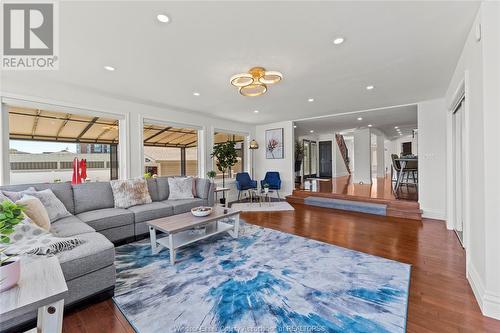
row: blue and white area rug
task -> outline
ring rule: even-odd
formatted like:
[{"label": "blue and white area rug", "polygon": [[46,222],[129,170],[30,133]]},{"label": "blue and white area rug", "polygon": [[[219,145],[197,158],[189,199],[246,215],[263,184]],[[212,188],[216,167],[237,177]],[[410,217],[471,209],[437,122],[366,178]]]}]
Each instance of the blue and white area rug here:
[{"label": "blue and white area rug", "polygon": [[219,235],[178,251],[176,265],[170,265],[168,250],[164,249],[157,255],[152,255],[149,243],[144,241],[116,248],[117,282],[114,300],[133,327],[140,333],[173,332],[405,332],[406,322],[410,266],[406,264],[269,229],[243,224],[239,239],[234,239],[228,235]]}]

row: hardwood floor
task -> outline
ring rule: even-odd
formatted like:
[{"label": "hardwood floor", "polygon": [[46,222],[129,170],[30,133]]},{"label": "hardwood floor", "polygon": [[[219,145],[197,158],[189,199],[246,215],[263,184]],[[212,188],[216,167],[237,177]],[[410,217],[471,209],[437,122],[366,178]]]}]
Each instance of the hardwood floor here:
[{"label": "hardwood floor", "polygon": [[[372,184],[361,184],[353,183],[351,175],[332,178],[327,178],[316,181],[318,186],[316,192],[327,193],[331,193],[375,199],[381,199],[396,200],[393,189],[393,184],[391,180],[389,173],[386,177],[372,178]],[[398,191],[399,199],[413,201],[418,201],[418,192],[417,188],[413,183],[408,185],[402,185]],[[296,189],[303,189],[303,183],[301,186],[297,186]]]},{"label": "hardwood floor", "polygon": [[[242,218],[250,223],[310,238],[399,261],[412,264],[407,327],[407,332],[500,332],[500,322],[481,315],[480,310],[465,277],[465,254],[453,232],[446,230],[444,222],[425,219],[421,221],[407,220],[336,211],[328,209],[294,204],[296,211],[278,212],[263,212],[243,213]],[[111,333],[134,332],[111,300],[107,300],[68,314],[64,317],[63,332],[67,333],[82,332],[102,332]]]}]

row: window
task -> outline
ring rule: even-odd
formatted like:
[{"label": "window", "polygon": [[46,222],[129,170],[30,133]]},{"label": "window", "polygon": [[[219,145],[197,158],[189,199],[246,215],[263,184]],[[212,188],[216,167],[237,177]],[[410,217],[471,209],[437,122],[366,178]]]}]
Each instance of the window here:
[{"label": "window", "polygon": [[155,124],[145,122],[144,127],[144,172],[152,175],[163,176],[198,176],[198,155],[197,151],[198,137],[198,133],[196,129],[190,128],[178,128],[165,125]]},{"label": "window", "polygon": [[12,107],[8,106],[9,122],[10,150],[9,154],[10,164],[10,184],[49,182],[60,182],[71,181],[73,174],[73,162],[75,158],[87,160],[87,181],[104,181],[118,178],[118,164],[111,161],[117,161],[118,135],[118,120],[114,119],[48,111],[44,110]]},{"label": "window", "polygon": [[[220,132],[215,132],[214,137],[214,144],[223,143],[229,141],[234,141],[237,154],[237,163],[229,171],[226,171],[226,178],[229,173],[229,178],[235,178],[237,173],[245,171],[244,165],[245,159],[245,137],[242,135]],[[217,174],[216,179],[222,179],[222,173],[217,167],[216,162],[217,161],[213,160],[213,169]]]}]

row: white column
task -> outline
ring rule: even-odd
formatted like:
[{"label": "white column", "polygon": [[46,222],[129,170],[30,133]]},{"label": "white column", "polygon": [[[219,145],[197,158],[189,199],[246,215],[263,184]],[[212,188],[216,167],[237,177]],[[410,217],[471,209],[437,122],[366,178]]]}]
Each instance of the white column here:
[{"label": "white column", "polygon": [[371,172],[371,131],[368,129],[361,129],[354,132],[354,158],[356,162],[356,169],[353,176],[353,182],[358,183],[371,184],[372,173]]},{"label": "white column", "polygon": [[384,136],[380,134],[377,134],[376,144],[377,154],[377,177],[385,177],[385,153],[384,140]]}]

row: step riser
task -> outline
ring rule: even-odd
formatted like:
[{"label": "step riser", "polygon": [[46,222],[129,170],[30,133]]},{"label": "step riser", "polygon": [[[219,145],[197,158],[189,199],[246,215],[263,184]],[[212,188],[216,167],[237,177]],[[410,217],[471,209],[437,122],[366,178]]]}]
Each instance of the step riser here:
[{"label": "step riser", "polygon": [[[381,200],[365,200],[365,202],[375,202],[379,203],[383,202],[387,205],[386,216],[391,217],[401,218],[422,221],[422,212],[419,207],[419,203],[411,203],[411,205],[404,205],[400,203],[396,203],[395,205],[393,201]],[[296,196],[294,191],[294,194],[286,197],[287,202],[292,203],[304,204],[304,198],[311,195],[311,192],[306,196],[301,191],[299,196]],[[364,201],[362,200],[349,200],[352,199],[346,196],[318,195],[318,197],[322,197],[337,198],[345,200],[356,201]],[[314,196],[317,196],[315,192]]]}]

